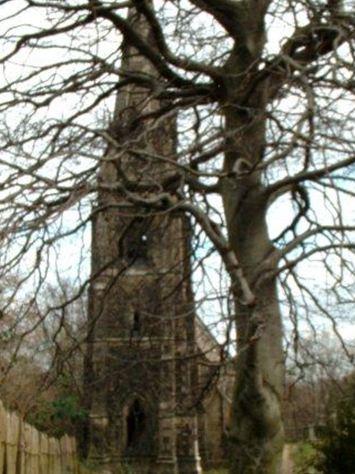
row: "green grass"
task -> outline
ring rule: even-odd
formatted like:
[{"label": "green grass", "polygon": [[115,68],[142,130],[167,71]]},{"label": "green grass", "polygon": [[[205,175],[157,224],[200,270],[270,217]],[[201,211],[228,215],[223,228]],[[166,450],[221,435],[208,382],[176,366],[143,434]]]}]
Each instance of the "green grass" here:
[{"label": "green grass", "polygon": [[222,468],[218,469],[214,469],[206,471],[204,471],[204,474],[228,474],[228,471],[225,469]]},{"label": "green grass", "polygon": [[311,443],[307,442],[299,442],[293,446],[293,460],[295,464],[295,474],[319,474],[319,472],[313,467],[317,453],[316,449]]}]

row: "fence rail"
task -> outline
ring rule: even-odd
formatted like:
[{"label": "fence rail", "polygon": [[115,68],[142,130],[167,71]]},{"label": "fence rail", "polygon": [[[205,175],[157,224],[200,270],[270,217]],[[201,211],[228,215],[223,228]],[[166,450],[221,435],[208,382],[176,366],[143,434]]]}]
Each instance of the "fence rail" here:
[{"label": "fence rail", "polygon": [[77,460],[77,453],[76,442],[74,438],[68,436],[64,436],[59,439],[48,436],[24,421],[14,412],[7,411],[0,400],[0,474],[86,474],[88,471],[80,466]]}]

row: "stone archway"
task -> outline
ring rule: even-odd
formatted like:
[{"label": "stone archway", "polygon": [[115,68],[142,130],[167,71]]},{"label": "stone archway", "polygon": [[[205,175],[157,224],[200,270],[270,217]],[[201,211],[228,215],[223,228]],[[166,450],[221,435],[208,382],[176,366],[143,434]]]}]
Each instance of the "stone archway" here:
[{"label": "stone archway", "polygon": [[145,456],[151,456],[154,449],[154,428],[155,426],[153,413],[149,409],[149,405],[141,397],[133,396],[125,406],[123,412],[122,425],[124,432],[124,445],[123,447],[125,455],[130,458]]},{"label": "stone archway", "polygon": [[134,447],[139,444],[144,437],[144,433],[146,429],[147,416],[140,400],[136,398],[130,406],[127,414],[125,419],[126,429],[126,449],[134,449]]}]

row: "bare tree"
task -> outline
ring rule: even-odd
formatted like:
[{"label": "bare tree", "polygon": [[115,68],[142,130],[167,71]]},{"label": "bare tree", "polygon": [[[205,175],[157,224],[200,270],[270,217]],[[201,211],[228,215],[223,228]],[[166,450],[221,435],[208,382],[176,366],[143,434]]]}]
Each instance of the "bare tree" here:
[{"label": "bare tree", "polygon": [[[38,295],[51,267],[52,274],[64,272],[63,255],[85,276],[85,250],[68,254],[69,244],[82,238],[86,248],[92,201],[99,190],[107,190],[107,183],[96,180],[97,171],[108,147],[119,177],[110,192],[120,193],[134,206],[156,212],[184,212],[190,216],[197,230],[207,237],[209,247],[219,255],[230,280],[230,292],[225,297],[232,302],[238,349],[230,438],[231,473],[277,473],[283,440],[281,408],[284,376],[282,313],[294,328],[291,342],[296,350],[303,317],[314,329],[317,325],[309,308],[316,307],[340,336],[336,315],[330,312],[325,299],[319,297],[319,287],[327,285],[328,295],[338,306],[353,300],[350,284],[354,263],[352,258],[354,227],[352,219],[354,144],[352,106],[354,45],[352,41],[354,22],[348,2],[334,1],[173,0],[154,5],[149,0],[69,2],[27,0],[22,2],[4,2],[1,23],[3,38],[1,101],[2,124],[1,131],[1,276],[20,267],[24,275],[16,291],[30,284]],[[124,140],[113,132],[111,116],[116,94],[128,87],[139,87],[155,106],[131,117],[129,109],[120,117],[132,139]],[[150,153],[141,145],[147,131],[161,130],[161,123],[174,119],[178,125],[178,146],[170,156]],[[141,178],[127,176],[120,158],[128,153],[144,172],[145,163],[167,163],[169,174],[147,187]],[[149,60],[155,74],[120,67],[121,41]],[[128,6],[135,9],[149,27],[149,40],[125,18]],[[312,271],[320,286],[307,284],[305,277]],[[78,294],[89,284],[83,276]],[[280,217],[286,207],[287,218]]]},{"label": "bare tree", "polygon": [[[287,387],[285,395],[284,416],[286,437],[290,440],[313,439],[321,434],[322,429],[329,414],[329,402],[332,397],[341,396],[344,386],[344,382],[353,370],[353,365],[342,348],[341,343],[333,333],[319,331],[316,338],[309,334],[300,338],[297,353],[292,354],[297,357],[289,359],[287,366]],[[353,355],[354,352],[354,341],[348,341],[347,348]]]},{"label": "bare tree", "polygon": [[[73,291],[67,281],[60,290],[59,286],[42,288],[41,296],[35,299],[31,293],[15,292],[19,285],[19,279],[14,277],[5,278],[0,293],[2,314],[0,324],[0,374],[1,378],[0,399],[8,409],[14,410],[38,428],[56,436],[71,432],[75,429],[75,422],[80,422],[85,416],[82,400],[82,362],[83,356],[80,351],[81,347],[80,343],[86,330],[86,313],[84,299],[76,299],[75,304],[69,305],[68,302]],[[15,302],[10,303],[11,295],[16,294]],[[57,308],[50,311],[47,308]]]}]

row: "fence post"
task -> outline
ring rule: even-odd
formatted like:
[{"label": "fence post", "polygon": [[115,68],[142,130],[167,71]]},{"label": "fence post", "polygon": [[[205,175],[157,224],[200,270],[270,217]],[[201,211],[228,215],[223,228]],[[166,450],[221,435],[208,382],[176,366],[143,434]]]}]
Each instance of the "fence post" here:
[{"label": "fence post", "polygon": [[21,444],[23,447],[23,452],[21,458],[23,461],[21,465],[22,471],[21,469],[21,474],[31,474],[31,464],[32,458],[31,460],[32,455],[31,444],[31,432],[32,426],[27,423],[23,422],[22,425],[21,440]]},{"label": "fence post", "polygon": [[49,438],[50,463],[50,468],[48,474],[56,474],[55,463],[55,456],[56,452],[55,447],[55,439],[52,437]]},{"label": "fence post", "polygon": [[17,458],[19,454],[20,430],[20,420],[15,413],[7,412],[6,421],[6,460],[7,474],[17,474],[16,469],[17,462]]},{"label": "fence post", "polygon": [[62,458],[63,472],[66,474],[71,474],[74,472],[71,465],[71,461],[70,456],[71,456],[70,451],[70,439],[68,435],[65,435],[60,439]]},{"label": "fence post", "polygon": [[40,445],[39,441],[40,435],[39,431],[34,428],[33,426],[29,425],[30,430],[29,433],[29,450],[30,458],[29,463],[28,471],[31,474],[36,473],[40,473],[40,465],[39,461],[40,451]]},{"label": "fence post", "polygon": [[4,407],[0,399],[0,474],[79,474],[79,464],[76,458],[77,454],[75,438],[66,435],[59,439],[47,436],[47,434],[39,432],[36,428],[20,419],[14,412],[8,412]]},{"label": "fence post", "polygon": [[55,439],[54,448],[54,454],[55,452],[54,460],[55,458],[54,467],[54,474],[62,474],[64,473],[62,461],[61,456],[60,441],[59,439]]},{"label": "fence post", "polygon": [[49,472],[49,442],[48,437],[45,433],[41,433],[40,436],[40,474],[48,474]]},{"label": "fence post", "polygon": [[3,473],[4,471],[5,456],[6,444],[6,437],[7,417],[6,412],[1,401],[0,402],[0,472]]}]

